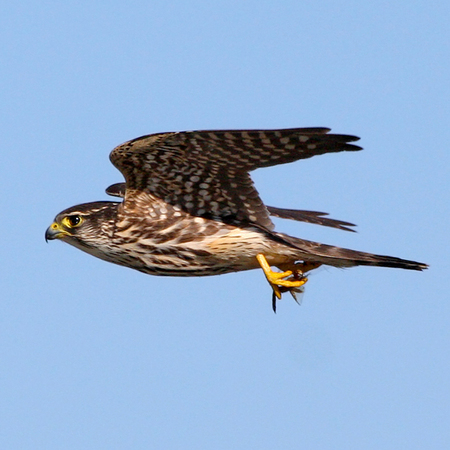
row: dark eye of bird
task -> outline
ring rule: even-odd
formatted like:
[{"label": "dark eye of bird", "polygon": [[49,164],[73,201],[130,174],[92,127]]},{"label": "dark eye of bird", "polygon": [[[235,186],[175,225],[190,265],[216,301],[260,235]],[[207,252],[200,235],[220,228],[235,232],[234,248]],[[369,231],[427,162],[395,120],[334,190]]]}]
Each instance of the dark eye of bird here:
[{"label": "dark eye of bird", "polygon": [[80,224],[81,222],[81,217],[77,215],[72,215],[74,216],[68,216],[67,218],[71,226],[74,227]]}]

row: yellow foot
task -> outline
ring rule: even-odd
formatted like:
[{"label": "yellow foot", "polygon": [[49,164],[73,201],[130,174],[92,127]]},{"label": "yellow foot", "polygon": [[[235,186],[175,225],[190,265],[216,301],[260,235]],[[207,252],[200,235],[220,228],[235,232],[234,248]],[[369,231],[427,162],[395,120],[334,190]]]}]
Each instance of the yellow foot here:
[{"label": "yellow foot", "polygon": [[273,290],[273,298],[272,305],[275,312],[275,308],[276,298],[281,299],[282,293],[289,291],[296,300],[296,294],[302,291],[298,289],[308,281],[306,277],[304,277],[300,266],[299,270],[295,267],[295,271],[289,270],[280,273],[272,271],[264,255],[259,253],[256,257],[260,265],[264,272],[267,279]]}]

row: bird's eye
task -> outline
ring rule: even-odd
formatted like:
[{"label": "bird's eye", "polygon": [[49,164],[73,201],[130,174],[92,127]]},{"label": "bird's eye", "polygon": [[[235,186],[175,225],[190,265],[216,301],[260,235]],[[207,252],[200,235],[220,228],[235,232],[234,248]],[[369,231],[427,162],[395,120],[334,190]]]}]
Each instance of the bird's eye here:
[{"label": "bird's eye", "polygon": [[66,217],[67,222],[70,227],[76,227],[80,225],[82,221],[82,218],[78,215],[72,215]]}]

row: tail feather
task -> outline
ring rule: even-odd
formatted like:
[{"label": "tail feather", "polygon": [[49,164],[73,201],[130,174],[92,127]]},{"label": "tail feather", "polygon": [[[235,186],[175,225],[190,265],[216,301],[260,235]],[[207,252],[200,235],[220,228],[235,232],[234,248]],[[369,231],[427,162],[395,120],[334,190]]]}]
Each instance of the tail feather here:
[{"label": "tail feather", "polygon": [[347,267],[364,265],[369,266],[387,267],[421,271],[428,268],[427,264],[415,261],[390,256],[368,253],[304,240],[285,235],[280,233],[279,236],[292,246],[299,250],[299,259],[312,262],[318,262],[329,265],[339,267]]},{"label": "tail feather", "polygon": [[428,268],[428,264],[417,262],[418,261],[406,260],[401,258],[382,255],[371,254],[362,252],[355,252],[358,257],[358,259],[355,259],[356,265],[378,266],[381,267],[398,268],[410,270],[422,271]]}]

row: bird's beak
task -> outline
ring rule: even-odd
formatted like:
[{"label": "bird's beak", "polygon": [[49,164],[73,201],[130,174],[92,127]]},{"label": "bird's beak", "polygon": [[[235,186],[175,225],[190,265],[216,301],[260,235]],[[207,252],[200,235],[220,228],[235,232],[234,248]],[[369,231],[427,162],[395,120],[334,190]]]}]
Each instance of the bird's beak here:
[{"label": "bird's beak", "polygon": [[64,237],[70,235],[68,232],[63,229],[62,228],[58,223],[54,222],[50,226],[46,231],[45,235],[45,239],[47,243],[49,240],[59,239]]}]

